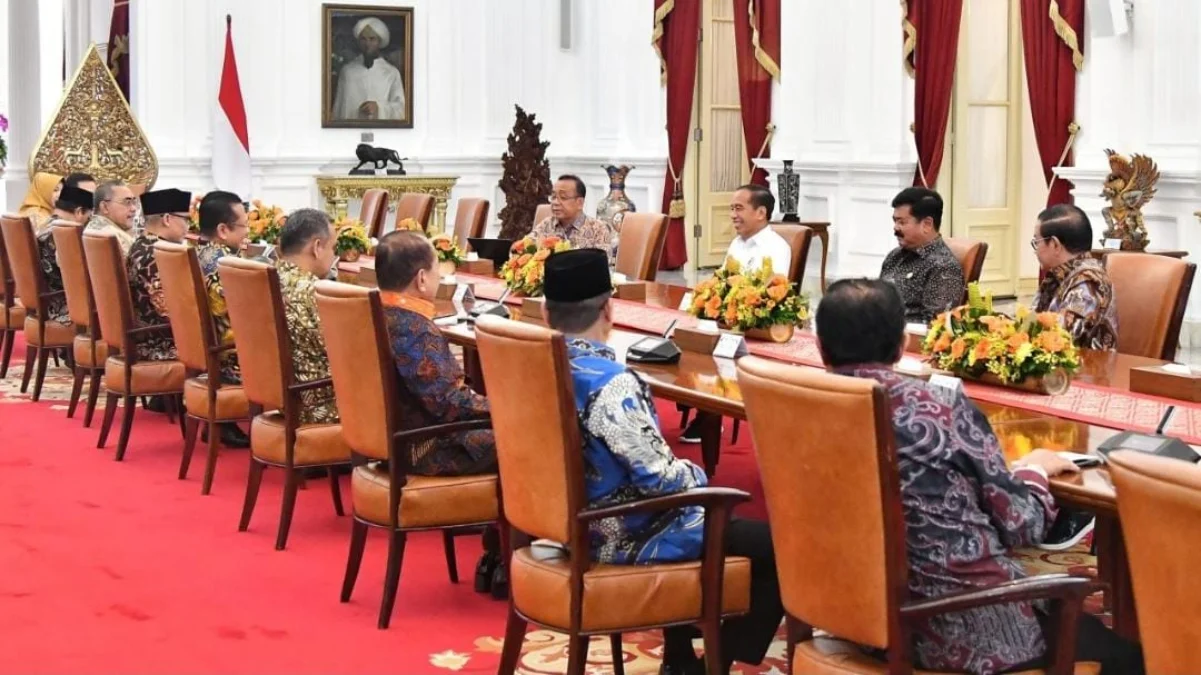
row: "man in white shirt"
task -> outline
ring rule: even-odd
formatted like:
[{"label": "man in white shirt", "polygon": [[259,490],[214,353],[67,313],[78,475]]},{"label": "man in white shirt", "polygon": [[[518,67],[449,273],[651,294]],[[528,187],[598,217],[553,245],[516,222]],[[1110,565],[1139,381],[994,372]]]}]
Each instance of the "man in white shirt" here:
[{"label": "man in white shirt", "polygon": [[345,64],[339,72],[333,108],[334,119],[361,120],[402,120],[405,112],[405,96],[403,79],[399,70],[383,58],[380,52],[390,43],[390,31],[381,19],[374,17],[367,17],[356,23],[353,32],[358,44],[361,54]]},{"label": "man in white shirt", "polygon": [[[752,183],[736,189],[730,205],[731,220],[738,235],[730,244],[726,258],[736,260],[745,271],[758,270],[766,261],[770,262],[773,273],[789,276],[792,256],[791,248],[785,239],[768,226],[775,206],[775,198],[767,188]],[[710,413],[698,412],[696,417],[679,436],[679,442],[689,444],[702,443],[701,432],[707,418],[713,417]],[[682,412],[686,407],[678,406]]]},{"label": "man in white shirt", "polygon": [[744,269],[759,269],[765,260],[770,260],[773,272],[788,276],[790,270],[792,251],[786,240],[767,226],[775,207],[775,199],[769,190],[763,186],[748,184],[736,189],[730,205],[731,220],[738,235],[731,244],[727,253],[727,259],[732,258],[741,264]]}]

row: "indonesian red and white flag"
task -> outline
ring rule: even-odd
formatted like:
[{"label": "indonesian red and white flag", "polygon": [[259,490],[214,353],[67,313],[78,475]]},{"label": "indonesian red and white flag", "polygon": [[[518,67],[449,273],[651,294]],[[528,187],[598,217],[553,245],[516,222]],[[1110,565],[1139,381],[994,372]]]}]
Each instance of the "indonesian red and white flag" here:
[{"label": "indonesian red and white flag", "polygon": [[246,199],[251,192],[251,163],[247,119],[239,79],[231,31],[231,19],[227,14],[227,30],[225,42],[224,60],[214,124],[212,159],[212,171],[214,183],[217,189],[233,192]]}]

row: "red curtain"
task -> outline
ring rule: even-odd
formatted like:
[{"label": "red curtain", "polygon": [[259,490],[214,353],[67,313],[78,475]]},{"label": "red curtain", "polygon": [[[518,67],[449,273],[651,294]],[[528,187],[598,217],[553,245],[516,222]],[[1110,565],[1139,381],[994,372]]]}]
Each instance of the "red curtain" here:
[{"label": "red curtain", "polygon": [[110,34],[107,55],[107,64],[125,98],[129,102],[130,92],[129,76],[130,68],[129,16],[129,0],[114,0],[114,4],[110,24]]},{"label": "red curtain", "polygon": [[1073,162],[1071,147],[1078,129],[1074,121],[1076,78],[1083,63],[1084,0],[1022,0],[1021,15],[1026,72],[1034,130],[1045,178],[1050,188],[1047,205],[1071,202],[1071,182],[1055,178],[1053,168],[1060,165],[1071,166]]},{"label": "red curtain", "polygon": [[935,186],[943,158],[958,45],[962,0],[909,0],[906,5],[905,32],[906,63],[915,78],[915,119],[913,128],[918,154],[918,167],[913,185]]},{"label": "red curtain", "polygon": [[[733,5],[735,37],[742,122],[748,162],[756,158],[770,156],[772,79],[779,77],[780,16],[780,0],[731,0]],[[752,165],[751,183],[768,186],[767,172]]]},{"label": "red curtain", "polygon": [[661,58],[661,74],[666,87],[667,101],[666,124],[669,147],[668,167],[663,192],[662,212],[669,215],[668,232],[660,265],[660,269],[677,269],[687,262],[687,238],[685,234],[682,184],[685,160],[691,133],[691,122],[698,54],[701,4],[698,0],[654,0],[655,16],[653,43]]}]

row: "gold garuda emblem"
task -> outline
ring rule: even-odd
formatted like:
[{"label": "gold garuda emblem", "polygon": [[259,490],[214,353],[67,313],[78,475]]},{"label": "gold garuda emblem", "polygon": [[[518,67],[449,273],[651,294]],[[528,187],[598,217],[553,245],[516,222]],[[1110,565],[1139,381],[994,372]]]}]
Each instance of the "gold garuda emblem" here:
[{"label": "gold garuda emblem", "polygon": [[53,118],[30,157],[29,168],[31,176],[41,171],[65,176],[73,172],[86,172],[101,180],[120,179],[131,185],[142,185],[149,189],[157,179],[158,168],[156,156],[114,79],[93,44],[88,50],[61,100]]},{"label": "gold garuda emblem", "polygon": [[1120,239],[1122,250],[1144,251],[1149,243],[1149,239],[1141,209],[1156,194],[1156,184],[1161,176],[1154,161],[1149,157],[1136,153],[1129,158],[1111,149],[1105,149],[1110,169],[1103,185],[1101,196],[1109,201],[1111,205],[1101,209],[1106,225],[1101,241],[1103,245],[1106,239]]}]

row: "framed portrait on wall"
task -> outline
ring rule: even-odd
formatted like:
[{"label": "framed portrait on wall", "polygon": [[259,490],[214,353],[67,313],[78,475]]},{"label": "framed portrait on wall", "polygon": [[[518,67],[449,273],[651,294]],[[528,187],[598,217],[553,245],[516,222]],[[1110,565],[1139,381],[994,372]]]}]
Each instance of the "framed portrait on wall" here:
[{"label": "framed portrait on wall", "polygon": [[326,128],[413,128],[413,8],[367,5],[322,4],[323,49],[322,84],[322,126]]}]

